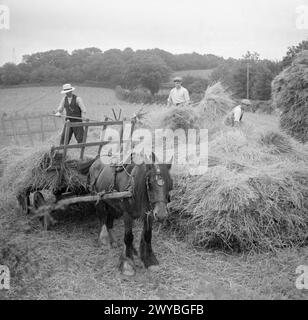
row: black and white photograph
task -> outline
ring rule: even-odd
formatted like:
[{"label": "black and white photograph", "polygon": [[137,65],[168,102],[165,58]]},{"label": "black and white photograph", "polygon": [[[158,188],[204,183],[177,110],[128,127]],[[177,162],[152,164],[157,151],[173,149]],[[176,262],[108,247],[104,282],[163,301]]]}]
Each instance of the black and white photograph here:
[{"label": "black and white photograph", "polygon": [[206,318],[223,311],[223,307],[205,307],[210,301],[308,300],[308,0],[129,0],[22,0],[0,0],[0,300],[100,300],[100,316],[124,315],[131,318],[150,315],[186,315]]}]

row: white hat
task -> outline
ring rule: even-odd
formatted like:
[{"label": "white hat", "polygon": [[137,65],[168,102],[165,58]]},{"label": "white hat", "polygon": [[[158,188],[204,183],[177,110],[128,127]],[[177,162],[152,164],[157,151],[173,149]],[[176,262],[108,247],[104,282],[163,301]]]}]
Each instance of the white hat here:
[{"label": "white hat", "polygon": [[70,85],[72,84],[64,84],[63,87],[63,91],[62,89],[61,94],[65,94],[69,92],[71,92],[75,90],[75,88]]}]

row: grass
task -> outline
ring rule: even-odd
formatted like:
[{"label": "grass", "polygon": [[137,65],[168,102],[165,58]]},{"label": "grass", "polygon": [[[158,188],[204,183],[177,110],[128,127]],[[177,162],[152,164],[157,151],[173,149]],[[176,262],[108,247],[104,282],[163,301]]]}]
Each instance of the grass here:
[{"label": "grass", "polygon": [[[60,87],[33,87],[0,89],[1,98],[0,103],[0,115],[5,112],[9,115],[17,113],[23,114],[26,113],[52,113],[52,111],[56,110],[63,95],[60,94],[61,88]],[[100,120],[103,119],[105,112],[108,116],[112,116],[111,108],[119,109],[119,107],[122,107],[125,115],[129,115],[135,111],[135,107],[116,98],[113,90],[103,88],[81,87],[77,87],[75,93],[82,98],[87,108],[88,113],[88,117]]]}]

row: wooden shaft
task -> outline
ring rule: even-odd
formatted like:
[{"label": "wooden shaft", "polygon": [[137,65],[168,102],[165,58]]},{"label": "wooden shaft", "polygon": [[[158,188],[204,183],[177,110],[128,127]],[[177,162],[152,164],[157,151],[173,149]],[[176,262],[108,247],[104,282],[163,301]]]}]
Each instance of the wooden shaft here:
[{"label": "wooden shaft", "polygon": [[47,215],[50,214],[51,211],[62,210],[66,207],[72,204],[75,204],[89,202],[96,202],[100,200],[105,201],[103,200],[120,199],[131,198],[132,196],[131,192],[127,191],[123,192],[119,192],[107,193],[106,194],[103,192],[96,195],[90,196],[83,196],[66,199],[61,200],[56,203],[57,204],[51,205],[43,206],[36,210],[31,209],[34,214],[34,218]]},{"label": "wooden shaft", "polygon": [[40,122],[41,134],[42,142],[46,141],[45,140],[44,124],[44,118],[41,114],[40,118]]}]

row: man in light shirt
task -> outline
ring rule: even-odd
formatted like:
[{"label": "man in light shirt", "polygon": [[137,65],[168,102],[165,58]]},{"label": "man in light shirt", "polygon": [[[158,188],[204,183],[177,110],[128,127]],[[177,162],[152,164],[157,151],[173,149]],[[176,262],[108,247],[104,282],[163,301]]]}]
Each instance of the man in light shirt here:
[{"label": "man in light shirt", "polygon": [[238,127],[240,124],[242,120],[244,112],[245,109],[251,105],[251,102],[247,99],[243,99],[241,102],[241,104],[233,108],[231,112],[232,126]]},{"label": "man in light shirt", "polygon": [[175,79],[174,77],[175,88],[173,88],[170,92],[168,100],[168,107],[173,105],[174,106],[187,106],[190,100],[189,93],[187,89],[183,87],[182,86],[182,78],[178,77],[176,77]]},{"label": "man in light shirt", "polygon": [[[82,122],[82,118],[84,118],[86,113],[86,109],[84,104],[81,98],[73,94],[74,88],[69,84],[65,84],[61,93],[66,95],[61,101],[59,106],[57,110],[56,116],[61,116],[64,110],[66,111],[66,121],[75,122]],[[78,143],[82,143],[83,139],[84,131],[84,127],[76,127],[70,128],[69,135],[68,143],[69,143],[73,133]],[[64,145],[65,131],[65,126],[61,136],[60,145]]]}]

